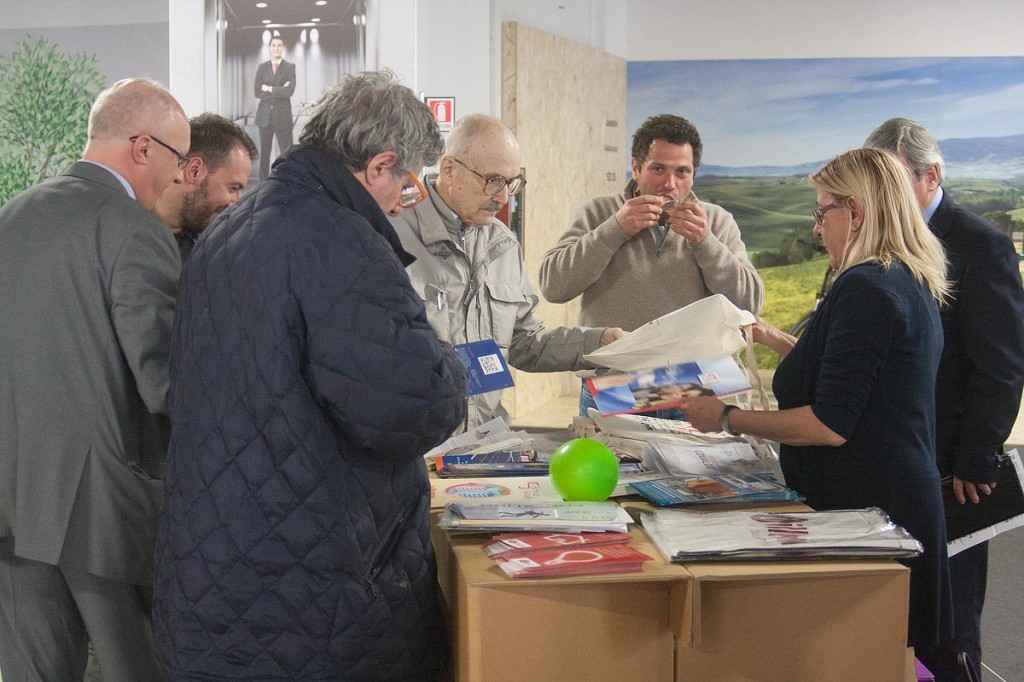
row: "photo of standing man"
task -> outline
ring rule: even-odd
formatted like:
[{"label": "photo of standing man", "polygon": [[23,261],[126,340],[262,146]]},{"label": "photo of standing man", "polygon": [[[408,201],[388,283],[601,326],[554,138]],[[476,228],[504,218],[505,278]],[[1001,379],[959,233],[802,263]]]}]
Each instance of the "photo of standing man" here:
[{"label": "photo of standing man", "polygon": [[259,101],[255,122],[260,131],[260,180],[265,179],[269,174],[271,159],[271,149],[273,138],[276,134],[280,154],[284,154],[292,145],[292,134],[293,122],[291,104],[291,98],[295,90],[295,64],[283,59],[285,45],[282,37],[274,36],[269,43],[271,59],[258,65],[255,80],[255,95]]}]

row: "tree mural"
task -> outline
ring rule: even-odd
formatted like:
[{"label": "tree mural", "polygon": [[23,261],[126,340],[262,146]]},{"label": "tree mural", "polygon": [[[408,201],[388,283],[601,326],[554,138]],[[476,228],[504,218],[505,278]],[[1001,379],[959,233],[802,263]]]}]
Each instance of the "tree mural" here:
[{"label": "tree mural", "polygon": [[27,38],[17,44],[12,54],[0,57],[0,205],[25,188],[62,171],[80,156],[86,143],[88,114],[93,101],[105,84],[105,78],[98,69],[95,56],[83,54],[69,55],[64,53],[58,45],[45,39]]}]

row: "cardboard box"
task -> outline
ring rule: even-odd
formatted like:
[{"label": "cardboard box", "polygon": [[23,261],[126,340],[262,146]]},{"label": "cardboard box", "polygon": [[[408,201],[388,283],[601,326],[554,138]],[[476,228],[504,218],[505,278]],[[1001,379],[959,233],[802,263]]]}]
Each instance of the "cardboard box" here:
[{"label": "cardboard box", "polygon": [[523,580],[508,579],[482,551],[488,536],[451,536],[434,527],[441,585],[449,610],[456,680],[467,682],[586,680],[592,682],[639,680],[654,682],[685,681],[885,682],[905,680],[909,570],[894,561],[846,562],[829,561],[675,565],[664,562],[641,528],[633,529],[633,546],[654,558],[641,573]]},{"label": "cardboard box", "polygon": [[[487,536],[451,537],[435,528],[435,545],[438,551],[439,577],[449,610],[456,679],[461,681],[518,682],[525,680],[586,680],[590,682],[619,682],[623,680],[674,681],[674,636],[668,622],[670,602],[682,603],[682,594],[677,592],[687,581],[685,569],[658,560],[647,563],[641,573],[538,579],[509,579],[483,551]],[[649,556],[658,556],[642,531],[634,530],[632,545]]]},{"label": "cardboard box", "polygon": [[757,564],[686,564],[692,578],[689,602],[678,633],[681,641],[677,651],[676,680],[714,680],[718,682],[779,681],[838,682],[847,681],[897,682],[904,677],[909,586],[909,570],[894,561],[850,562],[809,562]]}]

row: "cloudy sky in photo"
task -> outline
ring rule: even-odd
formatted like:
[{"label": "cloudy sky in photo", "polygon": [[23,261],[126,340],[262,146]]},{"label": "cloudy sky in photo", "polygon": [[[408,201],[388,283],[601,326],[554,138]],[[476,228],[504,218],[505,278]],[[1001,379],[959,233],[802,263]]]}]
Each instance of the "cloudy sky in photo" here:
[{"label": "cloudy sky in photo", "polygon": [[735,60],[699,60],[632,62],[628,63],[628,123],[631,134],[647,116],[658,113],[677,113],[690,119],[699,129],[705,146],[703,163],[736,166],[761,165],[787,165],[822,160],[861,144],[875,126],[891,116],[906,116],[922,122],[938,139],[1015,135],[1024,133],[1024,57],[1003,58]]}]

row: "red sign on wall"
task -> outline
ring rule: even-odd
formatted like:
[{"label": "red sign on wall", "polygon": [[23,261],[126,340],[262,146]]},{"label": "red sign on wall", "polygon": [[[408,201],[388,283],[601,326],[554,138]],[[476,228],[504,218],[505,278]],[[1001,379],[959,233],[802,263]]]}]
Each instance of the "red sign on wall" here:
[{"label": "red sign on wall", "polygon": [[424,101],[431,110],[438,125],[441,130],[451,130],[455,117],[455,97],[425,97]]}]

